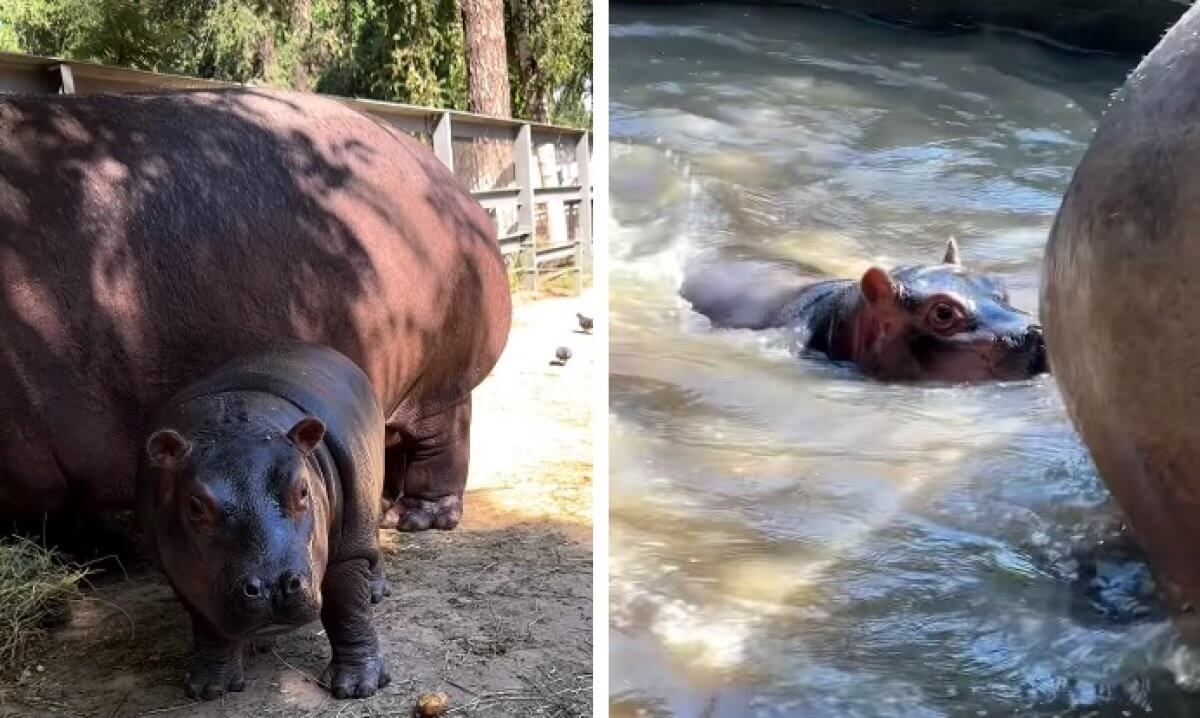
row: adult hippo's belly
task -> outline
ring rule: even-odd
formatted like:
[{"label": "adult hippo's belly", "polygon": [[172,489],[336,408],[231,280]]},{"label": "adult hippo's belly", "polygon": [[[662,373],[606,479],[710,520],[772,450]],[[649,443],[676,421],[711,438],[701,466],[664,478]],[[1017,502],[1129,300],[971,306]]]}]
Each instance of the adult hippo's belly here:
[{"label": "adult hippo's belly", "polygon": [[452,527],[459,518],[467,468],[470,392],[494,366],[506,342],[512,314],[507,282],[490,219],[451,172],[415,139],[332,100],[294,93],[242,90],[91,96],[0,96],[0,502],[0,515],[132,507],[136,462],[147,416],[179,388],[208,373],[229,358],[270,342],[301,341],[330,345],[355,361],[370,378],[388,420],[385,498],[396,501],[391,515],[405,528]]},{"label": "adult hippo's belly", "polygon": [[1200,423],[1200,246],[1200,88],[1200,4],[1190,9],[1130,76],[1099,125],[1066,193],[1048,243],[1042,290],[1042,311],[1050,360],[1070,415],[1092,454],[1101,477],[1116,498],[1135,536],[1147,553],[1164,594],[1180,613],[1190,634],[1195,627],[1193,607],[1200,607],[1200,562],[1196,561],[1195,546],[1200,545],[1200,444],[1195,430]]}]

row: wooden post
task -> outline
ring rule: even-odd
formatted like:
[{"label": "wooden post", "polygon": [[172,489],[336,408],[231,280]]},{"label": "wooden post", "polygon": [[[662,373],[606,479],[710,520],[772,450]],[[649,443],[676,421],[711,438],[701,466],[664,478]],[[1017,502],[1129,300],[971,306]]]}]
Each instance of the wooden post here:
[{"label": "wooden post", "polygon": [[435,154],[442,163],[453,172],[454,168],[451,117],[450,112],[442,112],[438,117],[433,133],[433,146]]},{"label": "wooden post", "polygon": [[50,69],[57,72],[60,79],[60,83],[59,94],[75,94],[75,87],[73,78],[73,74],[70,67],[65,64],[60,64]]},{"label": "wooden post", "polygon": [[577,182],[580,187],[580,200],[578,212],[578,229],[577,262],[580,268],[582,285],[582,272],[592,270],[592,207],[590,169],[589,134],[583,131],[576,143],[575,151],[577,170]]},{"label": "wooden post", "polygon": [[534,176],[532,138],[530,124],[524,123],[519,127],[514,147],[516,180],[519,190],[518,226],[520,231],[527,232],[530,265],[527,273],[526,286],[534,291],[538,289],[537,252],[535,239]]}]

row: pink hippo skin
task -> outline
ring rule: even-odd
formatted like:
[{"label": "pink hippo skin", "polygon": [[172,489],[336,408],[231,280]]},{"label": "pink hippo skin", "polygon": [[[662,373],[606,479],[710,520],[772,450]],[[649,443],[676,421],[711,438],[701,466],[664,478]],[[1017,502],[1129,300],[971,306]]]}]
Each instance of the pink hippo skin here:
[{"label": "pink hippo skin", "polygon": [[332,100],[308,95],[256,89],[116,95],[0,97],[0,515],[123,509],[133,506],[136,463],[149,414],[181,387],[209,373],[229,358],[272,342],[297,341],[324,344],[351,358],[369,377],[386,420],[384,506],[391,523],[407,530],[452,527],[458,523],[467,473],[471,391],[494,366],[506,342],[512,316],[507,280],[490,219],[455,176],[415,139]]}]

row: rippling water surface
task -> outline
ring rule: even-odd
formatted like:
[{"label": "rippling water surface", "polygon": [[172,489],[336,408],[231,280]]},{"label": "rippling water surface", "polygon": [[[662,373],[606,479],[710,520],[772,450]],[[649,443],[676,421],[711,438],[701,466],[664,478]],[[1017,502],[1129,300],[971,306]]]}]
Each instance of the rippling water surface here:
[{"label": "rippling water surface", "polygon": [[1003,275],[1018,306],[1035,312],[1042,248],[1058,202],[1111,91],[1123,81],[1129,62],[1067,53],[1003,35],[929,37],[817,11],[705,5],[667,7],[613,6],[611,14],[611,232],[612,704],[614,716],[707,716],[1200,715],[1200,708],[1182,687],[1197,673],[1153,601],[1144,566],[1107,542],[1113,509],[1063,411],[1052,379],[972,387],[890,386],[866,380],[843,368],[799,358],[771,334],[712,330],[677,298],[677,287],[687,263],[741,257],[778,257],[802,261],[836,275],[853,276],[869,265],[936,261],[948,236],[958,237],[966,264]]}]

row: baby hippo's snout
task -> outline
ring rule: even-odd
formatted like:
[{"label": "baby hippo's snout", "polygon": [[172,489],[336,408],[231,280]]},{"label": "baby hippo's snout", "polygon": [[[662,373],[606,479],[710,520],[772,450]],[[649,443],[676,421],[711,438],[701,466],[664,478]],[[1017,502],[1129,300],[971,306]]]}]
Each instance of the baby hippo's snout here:
[{"label": "baby hippo's snout", "polygon": [[311,576],[306,572],[288,569],[270,578],[257,575],[246,576],[239,584],[237,590],[237,602],[250,622],[256,624],[274,624],[286,626],[300,625],[315,620],[319,611],[319,598],[312,584]]},{"label": "baby hippo's snout", "polygon": [[1019,324],[1012,325],[1003,333],[996,335],[992,342],[992,353],[991,374],[993,378],[1005,380],[1018,380],[1027,379],[1050,371],[1044,336],[1042,326],[1023,313],[1016,313]]},{"label": "baby hippo's snout", "polygon": [[256,576],[252,576],[246,579],[243,584],[243,592],[251,602],[269,601],[274,605],[288,600],[303,593],[309,583],[308,576],[291,570],[283,572],[275,581],[266,581]]}]

